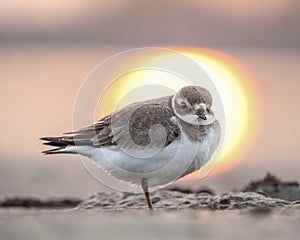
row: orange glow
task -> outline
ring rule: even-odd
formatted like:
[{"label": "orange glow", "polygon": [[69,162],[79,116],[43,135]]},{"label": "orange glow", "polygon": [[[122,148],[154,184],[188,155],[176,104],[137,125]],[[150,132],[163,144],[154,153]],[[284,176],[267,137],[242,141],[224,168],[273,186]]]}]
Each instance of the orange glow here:
[{"label": "orange glow", "polygon": [[[247,71],[236,61],[226,55],[213,50],[196,48],[178,47],[172,47],[171,49],[192,59],[202,67],[212,80],[219,94],[224,107],[225,117],[225,134],[223,147],[217,162],[213,160],[200,169],[200,176],[198,171],[187,176],[183,179],[189,179],[203,177],[209,174],[215,174],[229,170],[239,163],[253,142],[258,131],[261,117],[261,102],[258,90],[253,79]],[[97,119],[109,113],[130,103],[171,94],[173,94],[162,89],[146,91],[142,91],[140,87],[161,86],[171,89],[175,92],[184,86],[189,85],[181,77],[167,72],[154,69],[138,69],[118,77],[106,90],[99,101],[96,111],[95,117]],[[133,57],[128,61],[139,61],[143,66],[143,62],[158,61],[168,61],[168,59],[160,56],[154,56],[147,53],[142,56]],[[129,94],[132,90],[134,94]]]}]

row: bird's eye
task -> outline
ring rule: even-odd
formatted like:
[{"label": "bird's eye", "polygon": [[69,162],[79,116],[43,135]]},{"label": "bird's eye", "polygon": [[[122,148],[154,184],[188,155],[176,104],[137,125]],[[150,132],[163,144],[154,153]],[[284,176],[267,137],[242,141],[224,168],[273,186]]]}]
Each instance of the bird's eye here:
[{"label": "bird's eye", "polygon": [[181,102],[181,106],[184,108],[188,107],[186,106],[188,105],[184,102]]}]

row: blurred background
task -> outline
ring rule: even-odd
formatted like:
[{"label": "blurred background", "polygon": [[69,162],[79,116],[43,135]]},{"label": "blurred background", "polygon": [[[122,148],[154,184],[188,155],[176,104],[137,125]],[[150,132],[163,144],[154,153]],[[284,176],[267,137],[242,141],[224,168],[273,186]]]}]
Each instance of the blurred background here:
[{"label": "blurred background", "polygon": [[228,171],[203,179],[203,184],[219,191],[227,191],[243,185],[250,179],[262,177],[267,172],[272,172],[282,178],[290,180],[300,180],[299,172],[300,164],[299,154],[300,114],[299,102],[300,72],[300,4],[298,0],[254,0],[250,1],[226,0],[145,1],[129,0],[79,0],[75,2],[70,0],[44,0],[10,1],[0,0],[0,77],[1,81],[0,96],[0,195],[67,196],[86,197],[99,191],[111,191],[93,178],[84,167],[77,156],[41,156],[40,151],[45,149],[38,140],[40,136],[55,135],[72,129],[72,119],[73,107],[77,92],[87,75],[97,64],[118,52],[138,47],[159,46],[190,46],[213,49],[224,53],[234,58],[252,73],[260,92],[263,117],[261,129],[252,148],[236,167]]}]

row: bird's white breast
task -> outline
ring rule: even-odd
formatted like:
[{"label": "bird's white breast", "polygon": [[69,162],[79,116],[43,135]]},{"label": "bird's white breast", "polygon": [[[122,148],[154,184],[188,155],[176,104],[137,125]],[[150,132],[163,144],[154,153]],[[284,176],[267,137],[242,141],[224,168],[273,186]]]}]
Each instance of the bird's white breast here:
[{"label": "bird's white breast", "polygon": [[122,180],[135,184],[141,184],[142,179],[147,179],[148,186],[152,187],[165,184],[174,181],[180,177],[198,169],[206,163],[210,159],[212,154],[216,148],[218,143],[218,133],[212,128],[211,128],[202,142],[195,142],[190,140],[183,130],[181,131],[181,135],[175,140],[156,154],[148,158],[142,158],[133,156],[121,150],[118,146],[114,146],[97,148],[90,146],[81,146],[76,148],[78,152],[88,156],[97,163],[110,174]]}]

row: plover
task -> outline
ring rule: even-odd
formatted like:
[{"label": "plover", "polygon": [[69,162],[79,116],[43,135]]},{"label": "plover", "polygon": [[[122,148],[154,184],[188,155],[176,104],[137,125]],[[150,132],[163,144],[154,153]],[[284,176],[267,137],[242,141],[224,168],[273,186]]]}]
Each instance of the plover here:
[{"label": "plover", "polygon": [[149,188],[165,185],[199,169],[210,160],[219,143],[221,132],[221,127],[212,109],[212,97],[208,90],[199,86],[187,86],[178,91],[175,95],[134,103],[112,113],[89,126],[76,131],[67,133],[60,137],[43,137],[44,144],[57,147],[43,152],[45,154],[52,154],[69,153],[87,156],[109,174],[128,183],[141,186],[149,209],[153,210],[149,192]]}]

